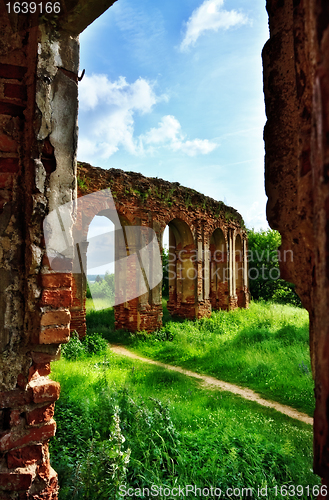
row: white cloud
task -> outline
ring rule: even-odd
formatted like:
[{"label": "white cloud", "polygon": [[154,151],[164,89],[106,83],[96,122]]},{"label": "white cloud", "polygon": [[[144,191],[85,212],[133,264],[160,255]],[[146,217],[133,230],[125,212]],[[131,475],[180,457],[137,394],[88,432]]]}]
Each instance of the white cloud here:
[{"label": "white cloud", "polygon": [[201,34],[207,30],[217,31],[220,29],[228,29],[234,26],[245,24],[248,22],[248,17],[245,15],[235,10],[228,11],[223,9],[224,0],[205,0],[198,8],[193,11],[191,16],[187,22],[185,35],[180,47],[182,51],[186,50],[190,45],[194,45]]},{"label": "white cloud", "polygon": [[173,115],[168,115],[163,117],[159,123],[157,128],[152,128],[143,136],[141,136],[141,140],[145,143],[151,146],[155,144],[160,145],[164,145],[174,151],[180,151],[190,156],[195,156],[199,154],[207,154],[214,150],[217,146],[217,144],[206,139],[185,140],[185,137],[181,130],[181,126],[178,120]]},{"label": "white cloud", "polygon": [[86,160],[97,154],[107,159],[122,146],[132,154],[140,152],[140,145],[134,138],[134,115],[150,113],[154,105],[166,97],[156,95],[150,82],[142,78],[140,78],[130,85],[123,76],[113,82],[109,81],[106,75],[85,76],[79,87],[80,112],[86,114],[90,124],[87,136],[82,134],[79,139],[79,158],[83,155]]},{"label": "white cloud", "polygon": [[179,144],[173,144],[173,149],[180,150],[189,156],[195,156],[199,154],[207,154],[214,150],[218,145],[206,139],[203,140],[199,139],[193,139],[195,140],[182,142]]},{"label": "white cloud", "polygon": [[159,123],[157,128],[153,128],[148,131],[143,138],[144,142],[148,144],[157,144],[164,143],[168,141],[174,142],[178,140],[177,137],[181,135],[181,126],[179,122],[173,115],[168,115],[163,117]]},{"label": "white cloud", "polygon": [[156,103],[167,99],[166,95],[160,96],[156,95],[150,82],[141,78],[130,84],[122,77],[113,82],[109,81],[106,75],[92,75],[83,79],[79,87],[80,115],[89,123],[88,134],[84,133],[79,136],[79,148],[78,152],[79,158],[85,161],[92,161],[98,156],[106,160],[122,147],[132,155],[142,155],[147,152],[152,153],[160,147],[165,147],[175,152],[180,151],[189,156],[195,156],[199,154],[208,154],[216,148],[217,144],[206,139],[187,140],[182,132],[180,123],[174,116],[168,115],[163,117],[156,128],[152,128],[147,132],[138,137],[134,137],[134,123],[136,114],[142,115],[151,112]]},{"label": "white cloud", "polygon": [[260,201],[255,201],[249,208],[244,211],[244,217],[246,225],[249,229],[254,228],[257,232],[261,229],[265,230],[269,228],[268,223],[266,217],[265,207],[266,203],[258,202]]}]

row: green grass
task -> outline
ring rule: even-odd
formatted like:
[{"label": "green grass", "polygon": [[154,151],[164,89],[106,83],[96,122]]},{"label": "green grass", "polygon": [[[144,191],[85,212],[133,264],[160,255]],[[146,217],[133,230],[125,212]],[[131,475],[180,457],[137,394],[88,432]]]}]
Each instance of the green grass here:
[{"label": "green grass", "polygon": [[171,321],[165,309],[166,322],[161,330],[152,335],[142,334],[131,335],[123,331],[115,332],[113,311],[107,310],[87,314],[88,331],[96,331],[103,334],[110,341],[124,344],[135,351],[148,357],[210,375],[220,379],[253,389],[264,397],[289,405],[312,416],[314,411],[313,382],[311,372],[309,349],[308,314],[306,310],[292,306],[260,302],[252,302],[249,309],[241,309],[229,312],[223,311],[212,312],[211,317],[193,321]]},{"label": "green grass", "polygon": [[[61,488],[60,499],[109,499],[124,498],[118,495],[119,473],[123,466],[118,466],[116,475],[113,480],[113,461],[118,460],[115,451],[118,447],[113,440],[113,415],[117,405],[120,409],[120,427],[126,442],[120,444],[122,454],[130,447],[131,453],[125,474],[127,487],[177,486],[196,485],[202,488],[213,486],[224,490],[228,487],[245,488],[268,487],[268,499],[283,498],[275,495],[273,488],[285,484],[305,486],[319,484],[319,480],[312,472],[312,428],[307,425],[229,393],[202,388],[197,381],[177,373],[115,355],[108,351],[105,357],[95,356],[74,361],[61,360],[53,364],[52,376],[61,383],[61,398],[56,404],[57,433],[51,444],[52,465],[58,471]],[[186,498],[208,499],[215,498],[207,495],[190,495]],[[150,498],[170,498],[158,495]],[[221,498],[229,498],[223,494]]]}]

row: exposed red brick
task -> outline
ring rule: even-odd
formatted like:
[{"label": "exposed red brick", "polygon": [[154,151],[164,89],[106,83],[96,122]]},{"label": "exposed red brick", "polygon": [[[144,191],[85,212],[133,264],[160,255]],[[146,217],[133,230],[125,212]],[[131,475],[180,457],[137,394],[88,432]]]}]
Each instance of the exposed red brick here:
[{"label": "exposed red brick", "polygon": [[54,148],[49,139],[47,137],[44,142],[42,151],[42,155],[48,157],[53,157],[54,155]]},{"label": "exposed red brick", "polygon": [[43,479],[46,483],[50,479],[54,472],[51,466],[50,465],[49,461],[37,467],[37,475]]},{"label": "exposed red brick", "polygon": [[10,413],[10,427],[14,427],[19,425],[21,422],[20,416],[21,412],[20,410],[12,410]]},{"label": "exposed red brick", "polygon": [[41,319],[41,326],[60,325],[67,325],[70,323],[71,315],[69,311],[64,311],[58,310],[60,311],[51,311],[44,313]]},{"label": "exposed red brick", "polygon": [[66,343],[69,341],[70,335],[70,328],[68,327],[66,328],[48,328],[40,332],[39,339],[40,344],[55,344]]},{"label": "exposed red brick", "polygon": [[69,290],[59,290],[53,289],[55,290],[44,290],[42,294],[42,298],[41,301],[43,305],[48,305],[56,308],[63,307],[70,307],[71,303],[71,291]]},{"label": "exposed red brick", "polygon": [[59,354],[53,354],[42,352],[35,352],[35,351],[31,353],[31,354],[33,362],[37,364],[41,364],[45,363],[46,364],[51,362],[52,361],[57,360],[61,357],[60,356]]},{"label": "exposed red brick", "polygon": [[56,258],[52,260],[51,264],[51,268],[56,271],[59,272],[59,271],[68,272],[72,271],[73,264],[71,259],[63,258]]},{"label": "exposed red brick", "polygon": [[42,445],[32,445],[9,451],[6,456],[7,460],[7,464],[8,468],[24,467],[40,461],[42,460]]},{"label": "exposed red brick", "polygon": [[16,152],[17,150],[17,142],[13,139],[7,135],[3,134],[0,134],[0,151],[5,152]]},{"label": "exposed red brick", "polygon": [[0,393],[0,408],[14,408],[17,406],[21,406],[28,403],[32,402],[33,396],[31,388],[25,391],[19,389],[15,389],[15,390],[3,392]]},{"label": "exposed red brick", "polygon": [[0,172],[3,173],[18,173],[19,171],[19,159],[17,158],[0,158]]},{"label": "exposed red brick", "polygon": [[54,414],[54,410],[55,406],[54,403],[49,404],[51,405],[47,405],[40,408],[37,408],[31,411],[26,413],[26,420],[29,426],[30,425],[35,425],[37,424],[49,422],[52,418]]},{"label": "exposed red brick", "polygon": [[25,107],[20,105],[6,102],[0,101],[0,114],[9,115],[15,117],[19,117],[23,118],[24,114],[23,114]]},{"label": "exposed red brick", "polygon": [[21,389],[25,390],[27,383],[27,377],[23,374],[22,373],[18,375],[17,380],[17,386]]},{"label": "exposed red brick", "polygon": [[54,156],[53,158],[42,158],[42,163],[48,175],[55,171],[57,166],[56,160]]},{"label": "exposed red brick", "polygon": [[50,423],[40,427],[33,427],[26,430],[13,430],[4,434],[0,438],[0,451],[3,452],[11,450],[11,449],[21,447],[27,444],[34,442],[44,442],[54,436],[56,431],[56,424],[53,420]]},{"label": "exposed red brick", "polygon": [[60,391],[60,383],[47,379],[46,380],[42,378],[31,382],[30,384],[33,394],[33,401],[36,403],[41,403],[49,401],[50,402],[56,401],[59,397]]},{"label": "exposed red brick", "polygon": [[26,67],[8,64],[1,64],[0,69],[0,78],[13,79],[22,80],[27,70],[27,68]]},{"label": "exposed red brick", "polygon": [[26,490],[31,487],[32,481],[32,474],[28,473],[0,473],[0,487],[5,488],[6,490],[13,491]]},{"label": "exposed red brick", "polygon": [[28,100],[27,99],[26,85],[22,85],[10,83],[5,83],[4,86],[4,93],[5,97],[20,99],[20,100],[24,101]]},{"label": "exposed red brick", "polygon": [[13,178],[13,174],[7,173],[0,173],[0,189],[6,189],[11,190],[12,188]]},{"label": "exposed red brick", "polygon": [[52,274],[42,274],[41,281],[42,279],[42,286],[45,288],[70,288],[72,283],[72,275],[69,273],[56,273]]},{"label": "exposed red brick", "polygon": [[42,363],[38,364],[33,364],[31,368],[29,370],[29,378],[28,376],[29,381],[30,381],[40,376],[46,376],[50,374],[50,363]]}]

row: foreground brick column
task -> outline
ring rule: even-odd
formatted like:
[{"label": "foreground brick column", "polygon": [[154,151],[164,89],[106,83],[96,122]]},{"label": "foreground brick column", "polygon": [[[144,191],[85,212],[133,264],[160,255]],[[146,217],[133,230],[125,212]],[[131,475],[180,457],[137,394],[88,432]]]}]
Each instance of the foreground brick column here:
[{"label": "foreground brick column", "polygon": [[282,277],[296,284],[296,290],[310,314],[310,341],[312,368],[315,381],[316,408],[314,418],[314,471],[322,477],[324,484],[329,485],[329,416],[328,412],[329,390],[329,328],[328,321],[329,299],[329,185],[328,180],[329,138],[329,5],[327,1],[319,0],[282,1],[268,0],[267,5],[271,37],[263,49],[264,85],[267,119],[264,134],[266,147],[265,180],[268,198],[267,213],[270,226],[282,234],[281,256],[287,250],[293,251],[293,259],[280,262]]}]

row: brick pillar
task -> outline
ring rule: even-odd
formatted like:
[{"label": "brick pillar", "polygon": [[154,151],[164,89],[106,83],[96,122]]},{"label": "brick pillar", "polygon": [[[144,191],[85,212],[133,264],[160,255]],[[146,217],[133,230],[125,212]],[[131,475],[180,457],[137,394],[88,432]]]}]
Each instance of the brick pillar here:
[{"label": "brick pillar", "polygon": [[70,311],[71,313],[71,317],[70,330],[77,332],[80,338],[82,338],[87,334],[86,319],[86,301],[87,279],[85,272],[87,271],[87,257],[88,241],[84,242],[80,242],[75,248],[78,253],[78,258],[80,266],[80,273],[73,273],[72,286],[72,303]]},{"label": "brick pillar", "polygon": [[228,309],[231,310],[237,307],[236,284],[235,260],[235,237],[234,230],[230,229],[228,234],[229,240],[229,304]]},{"label": "brick pillar", "polygon": [[248,276],[248,270],[247,249],[247,239],[243,239],[242,241],[243,249],[243,298],[241,307],[247,308],[249,307],[250,299],[249,287]]},{"label": "brick pillar", "polygon": [[[63,45],[59,31],[51,33],[52,28],[38,27],[34,19],[26,19],[25,28],[15,32],[15,21],[9,22],[4,3],[0,5],[0,26],[3,38],[0,55],[0,271],[0,346],[1,362],[0,387],[0,499],[29,498],[36,500],[56,500],[58,490],[57,474],[50,466],[48,448],[49,439],[55,434],[54,402],[59,398],[60,384],[49,379],[51,361],[59,358],[60,344],[68,341],[71,297],[71,273],[64,262],[64,269],[53,270],[45,253],[43,222],[47,214],[74,196],[74,159],[77,99],[77,83],[63,73],[59,66],[63,66],[74,75],[77,71],[77,40],[63,34]],[[75,96],[71,116],[65,116],[64,96],[69,99]]]}]

